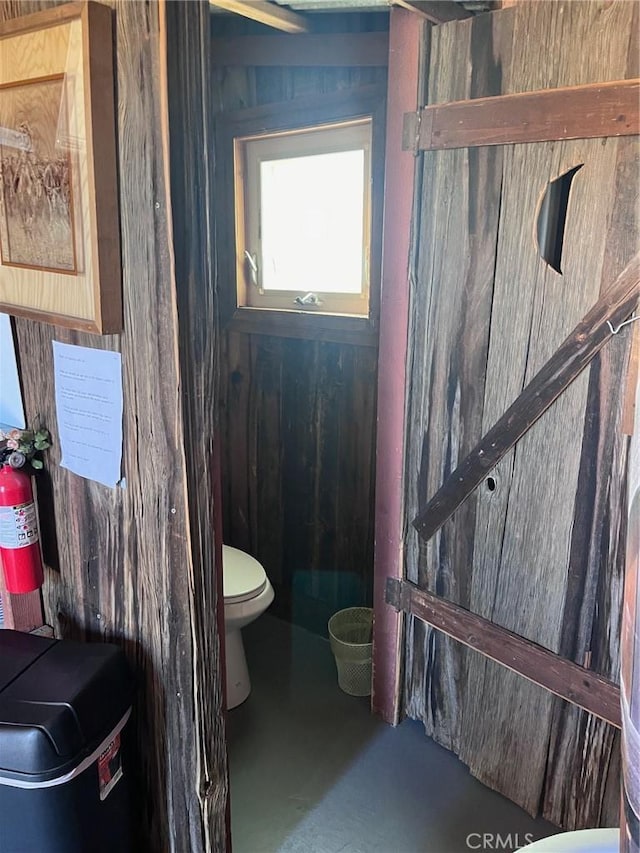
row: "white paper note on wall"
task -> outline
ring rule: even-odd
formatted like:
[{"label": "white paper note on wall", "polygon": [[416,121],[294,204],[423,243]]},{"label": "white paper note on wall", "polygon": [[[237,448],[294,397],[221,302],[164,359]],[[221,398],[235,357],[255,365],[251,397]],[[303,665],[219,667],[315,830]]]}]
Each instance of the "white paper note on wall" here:
[{"label": "white paper note on wall", "polygon": [[0,313],[0,429],[17,428],[22,429],[26,426],[13,337],[9,314]]},{"label": "white paper note on wall", "polygon": [[53,342],[56,411],[61,452],[61,466],[80,476],[114,487],[121,478],[122,422],[123,407],[121,357],[120,353]]}]

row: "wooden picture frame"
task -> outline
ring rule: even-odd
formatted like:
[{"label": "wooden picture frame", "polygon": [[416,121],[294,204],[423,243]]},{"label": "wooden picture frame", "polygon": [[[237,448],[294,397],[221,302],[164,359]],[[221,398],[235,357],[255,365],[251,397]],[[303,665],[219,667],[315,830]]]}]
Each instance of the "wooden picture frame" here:
[{"label": "wooden picture frame", "polygon": [[65,5],[0,24],[0,248],[0,311],[101,335],[122,330],[121,270],[117,182],[112,17],[110,7],[94,1]]}]

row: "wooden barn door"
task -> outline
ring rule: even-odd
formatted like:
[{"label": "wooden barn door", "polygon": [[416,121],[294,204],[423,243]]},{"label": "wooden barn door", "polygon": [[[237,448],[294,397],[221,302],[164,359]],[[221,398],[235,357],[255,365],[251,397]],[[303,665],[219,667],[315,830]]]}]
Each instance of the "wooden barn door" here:
[{"label": "wooden barn door", "polygon": [[[468,103],[424,110],[412,136],[419,140],[421,185],[415,221],[416,263],[410,318],[405,486],[406,576],[413,586],[430,592],[413,608],[410,584],[397,584],[390,597],[400,609],[421,613],[407,617],[404,702],[408,716],[422,720],[429,735],[458,754],[480,780],[522,805],[567,828],[617,823],[620,767],[616,711],[626,509],[625,494],[628,441],[621,428],[632,325],[612,336],[605,321],[616,324],[630,314],[638,293],[637,267],[629,266],[637,250],[638,172],[636,128],[629,116],[639,97],[626,86],[588,86],[638,77],[637,4],[594,2],[518,3],[514,8],[433,29],[427,104]],[[586,320],[555,362],[583,368],[587,342],[600,351],[532,425],[516,434],[483,470],[482,454],[496,449],[491,439],[475,457],[475,489],[460,503],[450,474],[470,475],[461,463],[539,373],[586,315]],[[498,628],[491,657],[481,655],[432,627],[447,610],[442,599],[464,609],[448,611],[449,625],[457,623],[463,640],[475,646],[486,622],[464,623],[464,613],[478,615]],[[511,636],[530,641],[521,659],[534,683],[490,660],[508,657]],[[528,92],[541,94],[508,101],[500,97],[469,109],[468,100]],[[537,686],[542,683],[558,694],[596,710],[597,717]],[[534,393],[524,403],[524,422],[540,402]],[[546,375],[546,392],[557,378],[553,361]],[[556,198],[546,206],[552,217],[540,215],[545,192]],[[560,273],[552,266],[561,234]],[[554,660],[568,662],[553,681]]]}]

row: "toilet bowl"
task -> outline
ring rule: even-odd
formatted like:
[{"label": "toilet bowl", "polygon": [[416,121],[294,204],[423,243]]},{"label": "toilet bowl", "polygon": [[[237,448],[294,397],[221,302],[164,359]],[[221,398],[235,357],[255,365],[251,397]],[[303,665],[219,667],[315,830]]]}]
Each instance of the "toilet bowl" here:
[{"label": "toilet bowl", "polygon": [[230,546],[223,545],[223,574],[226,662],[227,709],[231,709],[242,703],[249,695],[251,687],[242,638],[241,630],[256,619],[267,609],[274,599],[274,591],[261,564],[249,554]]},{"label": "toilet bowl", "polygon": [[598,828],[561,833],[538,841],[521,849],[522,853],[619,853],[619,840],[620,834],[619,829]]}]

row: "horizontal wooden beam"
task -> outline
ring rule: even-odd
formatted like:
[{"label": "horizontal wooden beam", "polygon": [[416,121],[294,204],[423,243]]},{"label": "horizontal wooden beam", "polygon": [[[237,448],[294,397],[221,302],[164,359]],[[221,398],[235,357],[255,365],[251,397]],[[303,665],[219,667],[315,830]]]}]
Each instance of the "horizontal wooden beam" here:
[{"label": "horizontal wooden beam", "polygon": [[437,24],[445,23],[456,20],[461,20],[472,17],[472,13],[467,10],[462,6],[452,0],[419,0],[392,0],[393,5],[399,6],[419,14],[432,23]]},{"label": "horizontal wooden beam", "polygon": [[226,66],[349,67],[383,67],[388,65],[388,32],[368,32],[348,34],[300,34],[293,37],[289,35],[266,35],[213,38],[211,45],[211,60],[214,65]]},{"label": "horizontal wooden beam", "polygon": [[434,150],[586,138],[627,136],[640,133],[640,80],[634,79],[495,96],[426,106],[421,110],[418,146],[419,150]]},{"label": "horizontal wooden beam", "polygon": [[291,33],[303,33],[308,31],[308,24],[305,17],[279,5],[265,0],[208,0],[211,6],[243,16],[279,30]]},{"label": "horizontal wooden beam", "polygon": [[386,601],[397,609],[413,615],[456,640],[565,700],[584,709],[617,728],[621,728],[620,691],[617,685],[597,674],[471,612],[455,604],[421,589],[407,581],[388,578]]},{"label": "horizontal wooden beam", "polygon": [[595,304],[502,416],[448,478],[412,523],[426,541],[437,531],[505,455],[585,368],[613,334],[607,322],[616,327],[629,316],[635,307],[640,293],[640,251]]}]

